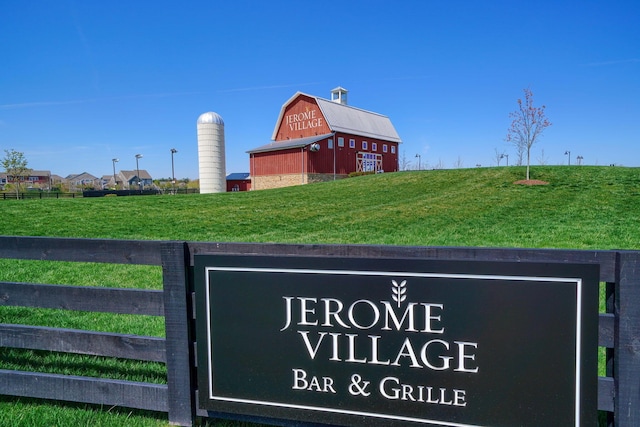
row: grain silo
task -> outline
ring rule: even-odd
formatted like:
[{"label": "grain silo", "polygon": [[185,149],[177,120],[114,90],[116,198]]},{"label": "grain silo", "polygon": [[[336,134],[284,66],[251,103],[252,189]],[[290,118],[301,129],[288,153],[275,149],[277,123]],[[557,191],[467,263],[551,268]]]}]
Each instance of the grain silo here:
[{"label": "grain silo", "polygon": [[224,123],[220,115],[213,112],[208,112],[199,116],[197,123],[198,151],[199,167],[200,194],[226,192],[225,144],[224,129]]}]

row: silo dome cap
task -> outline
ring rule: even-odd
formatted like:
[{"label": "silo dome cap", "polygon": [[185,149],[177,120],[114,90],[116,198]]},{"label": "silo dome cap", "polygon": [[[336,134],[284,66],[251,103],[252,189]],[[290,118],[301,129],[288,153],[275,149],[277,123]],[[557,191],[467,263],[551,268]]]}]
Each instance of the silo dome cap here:
[{"label": "silo dome cap", "polygon": [[214,124],[225,125],[221,116],[214,112],[208,112],[200,115],[197,121],[198,124]]}]

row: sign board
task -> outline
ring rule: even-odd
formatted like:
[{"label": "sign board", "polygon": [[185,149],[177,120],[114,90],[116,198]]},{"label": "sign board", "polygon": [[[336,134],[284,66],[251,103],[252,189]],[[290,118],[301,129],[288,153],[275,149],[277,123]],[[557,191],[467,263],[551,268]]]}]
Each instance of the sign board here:
[{"label": "sign board", "polygon": [[598,265],[443,261],[407,259],[372,259],[301,257],[195,255],[199,404],[204,410],[339,425],[539,426],[544,425],[581,426],[595,424],[597,403]]}]

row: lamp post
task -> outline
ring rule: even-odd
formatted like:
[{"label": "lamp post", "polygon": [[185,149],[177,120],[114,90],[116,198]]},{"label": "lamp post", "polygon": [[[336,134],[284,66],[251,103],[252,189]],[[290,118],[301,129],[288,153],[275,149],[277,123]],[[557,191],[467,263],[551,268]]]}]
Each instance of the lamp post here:
[{"label": "lamp post", "polygon": [[570,160],[571,152],[567,150],[564,154],[568,156],[568,164],[570,167]]},{"label": "lamp post", "polygon": [[172,175],[172,189],[174,195],[175,193],[175,181],[174,162],[174,154],[178,152],[175,148],[170,149],[171,155]]},{"label": "lamp post", "polygon": [[580,165],[582,164],[583,156],[579,155],[577,157],[577,164]]},{"label": "lamp post", "polygon": [[119,162],[119,160],[118,158],[114,158],[112,159],[113,169],[114,187],[115,188],[117,189],[117,180],[116,176],[115,163]]},{"label": "lamp post", "polygon": [[506,166],[509,166],[508,161],[508,159],[509,155],[507,154],[501,154],[499,158],[499,159],[506,158]]},{"label": "lamp post", "polygon": [[415,157],[418,158],[418,170],[421,170],[421,156],[420,154],[416,154]]},{"label": "lamp post", "polygon": [[136,161],[137,176],[139,187],[139,189],[142,190],[142,185],[140,177],[139,163],[139,159],[143,157],[141,154],[137,154],[135,155]]}]

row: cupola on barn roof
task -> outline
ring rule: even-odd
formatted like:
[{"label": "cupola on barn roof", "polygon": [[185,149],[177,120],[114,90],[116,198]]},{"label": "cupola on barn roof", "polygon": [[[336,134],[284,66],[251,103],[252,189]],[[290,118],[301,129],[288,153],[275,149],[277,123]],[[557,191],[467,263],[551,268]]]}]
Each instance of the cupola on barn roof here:
[{"label": "cupola on barn roof", "polygon": [[347,95],[348,91],[345,89],[341,87],[337,87],[331,91],[331,101],[346,105],[348,104],[347,99]]}]

